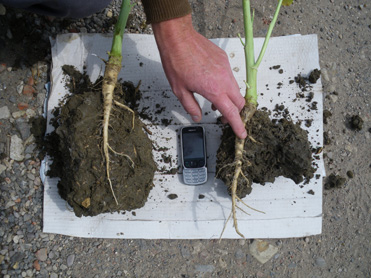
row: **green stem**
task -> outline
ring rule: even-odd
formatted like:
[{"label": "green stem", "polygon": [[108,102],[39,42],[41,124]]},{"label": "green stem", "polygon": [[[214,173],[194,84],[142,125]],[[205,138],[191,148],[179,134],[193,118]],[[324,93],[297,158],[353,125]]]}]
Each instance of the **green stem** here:
[{"label": "green stem", "polygon": [[114,34],[111,51],[109,54],[109,58],[114,57],[117,59],[113,59],[115,62],[115,64],[119,62],[120,66],[121,64],[122,54],[122,50],[123,38],[126,25],[127,21],[130,11],[133,6],[130,2],[130,0],[123,0],[122,3],[118,20],[115,26]]},{"label": "green stem", "polygon": [[268,42],[270,38],[274,27],[278,17],[279,13],[283,0],[280,0],[278,4],[273,18],[269,26],[264,42],[258,58],[255,64],[255,67],[258,68],[262,60],[265,53],[266,49],[268,45]]},{"label": "green stem", "polygon": [[254,69],[255,59],[254,52],[253,29],[253,19],[251,15],[250,0],[243,0],[244,25],[245,33],[245,41],[244,48],[246,68],[246,79],[247,85],[245,97],[246,102],[251,103],[255,105],[257,104],[257,84],[256,80],[257,76],[257,69]]},{"label": "green stem", "polygon": [[273,19],[270,25],[264,42],[258,58],[256,62],[255,61],[254,49],[253,32],[253,19],[251,15],[250,0],[243,0],[244,27],[245,31],[245,38],[244,49],[245,55],[247,88],[246,89],[245,98],[246,102],[257,106],[257,70],[262,60],[266,50],[270,36],[271,36],[274,26],[277,20],[280,8],[283,0],[279,0]]}]

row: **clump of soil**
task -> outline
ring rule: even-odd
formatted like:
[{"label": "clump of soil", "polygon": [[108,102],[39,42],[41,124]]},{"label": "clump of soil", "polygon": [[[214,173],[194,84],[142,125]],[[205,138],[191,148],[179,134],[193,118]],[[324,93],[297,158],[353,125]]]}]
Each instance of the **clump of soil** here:
[{"label": "clump of soil", "polygon": [[[251,193],[251,183],[259,183],[263,185],[267,182],[274,182],[276,177],[283,176],[291,179],[297,184],[305,181],[309,181],[314,175],[315,170],[312,166],[312,154],[306,131],[300,128],[299,124],[295,124],[291,121],[284,118],[278,121],[270,120],[267,112],[259,110],[255,112],[254,116],[248,124],[247,129],[249,136],[257,142],[254,142],[248,138],[245,143],[244,162],[242,170],[244,175],[249,181],[249,185],[244,178],[240,178],[237,188],[237,196],[242,198]],[[221,144],[217,152],[217,164],[216,168],[217,178],[222,179],[228,187],[229,193],[235,167],[233,165],[235,146],[235,136],[231,128],[228,127],[223,131]]]},{"label": "clump of soil", "polygon": [[[317,69],[314,69],[309,75],[308,79],[300,74],[298,74],[294,79],[295,81],[299,86],[302,90],[303,92],[307,90],[307,89],[311,87],[310,85],[311,84],[315,84],[320,77],[321,73],[321,71]],[[310,84],[307,82],[308,80]]]},{"label": "clump of soil", "polygon": [[362,130],[364,121],[363,120],[359,115],[353,115],[352,117],[351,115],[350,121],[350,125],[353,130],[357,130],[358,131]]},{"label": "clump of soil", "polygon": [[[101,79],[92,84],[87,76],[76,71],[70,67],[64,67],[65,72],[69,74],[71,82],[68,84],[72,94],[61,108],[56,110],[56,117],[53,124],[57,129],[48,136],[48,149],[53,151],[50,155],[54,158],[49,175],[59,177],[58,189],[61,196],[73,209],[77,216],[93,216],[101,213],[135,209],[143,206],[153,185],[153,179],[156,166],[152,156],[152,143],[142,129],[143,124],[136,115],[133,130],[132,128],[132,114],[128,111],[116,107],[111,115],[109,135],[109,144],[116,153],[111,152],[110,175],[114,192],[118,201],[118,206],[115,202],[106,177],[105,162],[102,147],[102,124],[103,112],[101,89]],[[118,83],[115,90],[115,99],[135,109],[139,93],[137,88],[131,83],[127,82],[122,85]],[[119,154],[123,154],[130,157],[134,163],[134,167],[127,157]]]},{"label": "clump of soil", "polygon": [[315,84],[320,77],[321,73],[321,71],[317,69],[314,69],[310,74],[308,79],[310,83],[311,83]]},{"label": "clump of soil", "polygon": [[344,185],[344,184],[346,180],[345,178],[339,175],[336,175],[332,173],[327,179],[325,183],[324,188],[328,190],[328,189],[339,188]]},{"label": "clump of soil", "polygon": [[323,111],[323,122],[324,124],[328,124],[328,117],[329,119],[332,115],[332,113],[328,110],[327,109]]}]

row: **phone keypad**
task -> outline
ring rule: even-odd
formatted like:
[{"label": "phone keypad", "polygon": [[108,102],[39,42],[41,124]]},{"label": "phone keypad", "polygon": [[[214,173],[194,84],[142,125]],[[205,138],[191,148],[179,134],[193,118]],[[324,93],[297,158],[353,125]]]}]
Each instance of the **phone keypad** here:
[{"label": "phone keypad", "polygon": [[206,182],[207,180],[207,168],[203,167],[204,168],[193,168],[189,169],[185,168],[183,170],[183,177],[184,181],[186,184],[195,185],[202,184]]}]

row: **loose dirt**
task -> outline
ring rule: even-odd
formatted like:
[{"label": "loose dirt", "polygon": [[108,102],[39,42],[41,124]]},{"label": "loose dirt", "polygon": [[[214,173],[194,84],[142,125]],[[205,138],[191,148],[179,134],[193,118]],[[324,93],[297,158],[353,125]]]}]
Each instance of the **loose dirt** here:
[{"label": "loose dirt", "polygon": [[[132,114],[126,110],[114,109],[110,122],[109,143],[116,154],[111,152],[111,169],[110,173],[114,191],[118,201],[118,206],[114,200],[106,176],[105,164],[102,151],[102,114],[101,78],[93,85],[87,76],[76,71],[72,67],[64,66],[64,72],[71,77],[68,85],[72,94],[61,108],[56,110],[53,124],[57,129],[48,136],[49,150],[54,149],[50,153],[54,160],[49,175],[61,178],[58,184],[59,195],[72,207],[77,216],[93,216],[101,213],[135,209],[143,206],[153,185],[152,181],[156,167],[152,155],[152,143],[142,129],[143,124],[137,116],[132,130]],[[141,92],[131,83],[126,82],[122,84],[117,84],[115,91],[115,99],[134,108]],[[131,158],[135,165],[126,157],[119,154],[123,154]]]},{"label": "loose dirt", "polygon": [[[249,181],[248,185],[245,178],[240,178],[238,183],[237,192],[238,197],[242,198],[251,193],[251,183],[259,183],[263,185],[267,182],[274,182],[276,177],[281,176],[292,179],[296,184],[309,180],[313,177],[315,170],[312,166],[312,154],[306,131],[300,128],[299,124],[295,124],[287,119],[275,120],[270,120],[268,112],[259,110],[254,115],[248,126],[248,134],[253,140],[247,139],[245,144],[244,163],[242,169],[244,175]],[[224,181],[229,190],[233,179],[234,167],[233,162],[235,136],[230,126],[223,131],[222,137],[222,141],[217,153],[217,164],[216,169],[217,177]]]}]

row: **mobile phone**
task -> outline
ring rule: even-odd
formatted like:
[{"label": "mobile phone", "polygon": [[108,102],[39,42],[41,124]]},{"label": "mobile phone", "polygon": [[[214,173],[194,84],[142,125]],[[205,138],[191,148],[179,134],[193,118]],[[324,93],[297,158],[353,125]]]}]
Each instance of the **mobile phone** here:
[{"label": "mobile phone", "polygon": [[190,185],[197,185],[205,183],[207,180],[207,165],[206,146],[206,142],[205,131],[203,127],[199,126],[188,126],[181,129],[181,149],[182,155],[183,177],[184,183]]}]

